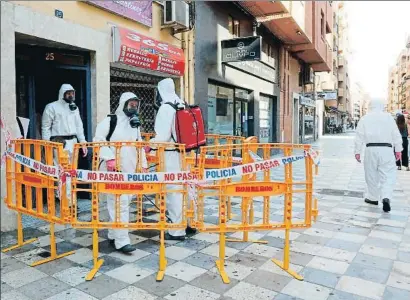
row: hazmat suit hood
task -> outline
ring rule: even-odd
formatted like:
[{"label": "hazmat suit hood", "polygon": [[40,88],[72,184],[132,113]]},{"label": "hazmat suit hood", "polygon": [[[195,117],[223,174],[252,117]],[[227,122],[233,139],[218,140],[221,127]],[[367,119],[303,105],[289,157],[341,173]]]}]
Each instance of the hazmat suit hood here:
[{"label": "hazmat suit hood", "polygon": [[[65,92],[70,91],[75,91],[75,90],[72,85],[68,84],[62,84],[59,91],[58,100],[63,101],[65,103],[66,103],[64,99],[64,96]],[[74,100],[75,102],[75,99]]]},{"label": "hazmat suit hood", "polygon": [[368,107],[369,112],[383,112],[384,110],[385,104],[382,100],[378,99],[371,100]]},{"label": "hazmat suit hood", "polygon": [[171,78],[167,78],[162,80],[158,83],[157,90],[158,92],[161,97],[161,105],[165,103],[166,102],[171,102],[171,103],[179,105],[183,105],[183,101],[179,98],[175,91],[175,86],[174,82]]},{"label": "hazmat suit hood", "polygon": [[119,100],[119,104],[115,112],[115,114],[122,117],[126,117],[128,118],[125,114],[123,110],[126,102],[131,99],[138,99],[138,98],[134,93],[130,92],[123,92]]}]

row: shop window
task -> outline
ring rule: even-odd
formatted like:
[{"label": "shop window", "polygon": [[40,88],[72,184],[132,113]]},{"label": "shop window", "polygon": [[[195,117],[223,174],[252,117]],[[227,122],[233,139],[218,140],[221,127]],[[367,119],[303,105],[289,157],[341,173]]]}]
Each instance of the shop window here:
[{"label": "shop window", "polygon": [[272,119],[272,108],[273,98],[269,96],[264,95],[260,95],[259,104],[259,142],[263,143],[267,143],[271,142]]},{"label": "shop window", "polygon": [[240,35],[240,24],[239,20],[235,19],[231,16],[229,16],[228,19],[228,25],[229,33],[233,35],[233,37],[239,37]]},{"label": "shop window", "polygon": [[213,134],[218,134],[233,135],[233,130],[234,114],[233,110],[234,98],[234,90],[230,88],[223,87],[212,84],[208,84],[208,133]]},{"label": "shop window", "polygon": [[269,63],[274,67],[276,67],[276,59],[277,49],[272,45],[264,41],[262,43],[262,50],[265,55],[266,55],[267,61]]},{"label": "shop window", "polygon": [[305,107],[304,125],[304,129],[305,139],[313,138],[314,130],[314,118],[315,108],[311,107]]}]

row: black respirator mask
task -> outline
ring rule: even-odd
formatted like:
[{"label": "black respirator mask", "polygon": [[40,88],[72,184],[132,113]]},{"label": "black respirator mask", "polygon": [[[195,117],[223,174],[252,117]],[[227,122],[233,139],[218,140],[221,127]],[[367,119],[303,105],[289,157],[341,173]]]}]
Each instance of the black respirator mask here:
[{"label": "black respirator mask", "polygon": [[128,101],[127,101],[124,106],[124,108],[123,110],[126,116],[130,118],[129,123],[130,121],[130,126],[133,128],[137,128],[141,126],[141,122],[139,118],[138,109],[134,108],[128,108]]},{"label": "black respirator mask", "polygon": [[74,103],[75,97],[70,95],[68,96],[66,96],[66,92],[63,99],[69,104],[69,108],[71,111],[75,111],[77,109],[77,105]]},{"label": "black respirator mask", "polygon": [[162,103],[162,98],[157,88],[155,91],[154,108],[154,109],[159,110],[160,107]]}]

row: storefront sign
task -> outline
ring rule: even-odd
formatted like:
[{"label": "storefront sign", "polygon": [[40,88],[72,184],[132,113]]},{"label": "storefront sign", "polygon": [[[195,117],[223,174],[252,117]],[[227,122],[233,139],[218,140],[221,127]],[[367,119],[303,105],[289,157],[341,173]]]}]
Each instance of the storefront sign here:
[{"label": "storefront sign", "polygon": [[119,27],[113,27],[113,58],[114,62],[118,62],[137,67],[170,74],[177,76],[182,76],[185,68],[185,62],[183,50],[172,45],[161,42],[127,29]]},{"label": "storefront sign", "polygon": [[231,40],[225,40],[221,41],[222,55],[222,62],[252,61],[261,59],[262,38],[259,36],[250,36],[250,37],[230,39]]},{"label": "storefront sign", "polygon": [[322,92],[318,92],[317,94],[317,97],[318,99],[327,101],[328,100],[337,100],[337,92],[335,91],[326,91]]},{"label": "storefront sign", "polygon": [[273,68],[259,61],[243,61],[241,62],[230,62],[226,64],[238,70],[239,70],[270,82],[275,83],[276,81],[276,70]]},{"label": "storefront sign", "polygon": [[139,1],[85,1],[85,2],[109,11],[121,16],[138,22],[147,26],[152,27],[152,0],[141,0]]},{"label": "storefront sign", "polygon": [[316,107],[316,105],[315,100],[312,99],[307,97],[301,96],[300,97],[300,105],[304,105],[310,107]]}]

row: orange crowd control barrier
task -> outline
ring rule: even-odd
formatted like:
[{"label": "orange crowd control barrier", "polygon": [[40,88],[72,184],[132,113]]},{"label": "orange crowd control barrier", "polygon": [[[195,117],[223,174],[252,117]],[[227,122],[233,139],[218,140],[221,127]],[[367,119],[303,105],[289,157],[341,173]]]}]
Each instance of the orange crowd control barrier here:
[{"label": "orange crowd control barrier", "polygon": [[[22,222],[22,213],[46,221],[50,223],[50,239],[51,255],[47,259],[33,263],[32,266],[39,265],[74,253],[73,251],[58,255],[56,250],[55,229],[55,224],[65,224],[70,222],[70,208],[66,194],[65,173],[60,171],[63,169],[69,169],[69,158],[67,152],[63,150],[63,144],[38,140],[20,139],[16,140],[12,140],[7,151],[6,170],[7,194],[5,198],[5,202],[8,208],[17,211],[17,244],[2,251],[7,252],[37,240],[35,239],[24,241]],[[59,193],[59,199],[56,199],[56,193]],[[47,203],[43,205],[44,198]]]},{"label": "orange crowd control barrier", "polygon": [[[295,278],[301,280],[301,276],[289,268],[290,244],[289,234],[291,229],[298,228],[310,228],[312,217],[315,221],[318,213],[317,206],[317,200],[313,200],[313,176],[314,164],[311,156],[313,152],[310,145],[272,144],[262,144],[245,143],[238,145],[207,146],[201,149],[200,160],[202,164],[200,169],[204,171],[204,181],[214,180],[211,188],[218,191],[209,192],[209,186],[198,186],[197,197],[196,217],[193,222],[194,226],[203,232],[219,233],[219,260],[215,262],[224,283],[229,283],[229,279],[225,269],[225,252],[226,242],[245,242],[268,243],[264,241],[253,241],[248,239],[248,233],[254,231],[285,229],[285,235],[283,261],[272,259],[272,261]],[[219,195],[219,222],[215,225],[206,224],[204,215],[206,198],[210,196],[214,197]],[[283,222],[272,222],[270,212],[271,196],[284,195]],[[303,220],[293,221],[292,212],[293,194],[302,192],[305,196],[305,214]],[[241,198],[241,219],[239,224],[235,222],[229,224],[228,211],[228,200],[232,197]],[[218,170],[205,170],[205,160],[208,153],[218,154],[222,167]],[[293,163],[303,159],[305,163],[305,178],[299,181],[293,180]],[[261,198],[263,209],[262,222],[257,224],[254,221],[254,204],[256,198]],[[242,152],[242,164],[238,166],[232,165],[231,153],[237,150]],[[226,239],[226,232],[243,232],[243,239]],[[278,181],[277,172],[279,168],[283,168],[283,179]],[[284,156],[276,158],[271,156],[279,150]],[[297,149],[300,153],[296,154]]]},{"label": "orange crowd control barrier", "polygon": [[[90,280],[96,275],[104,260],[98,258],[98,230],[106,228],[111,229],[152,230],[160,230],[159,261],[159,271],[157,277],[158,282],[163,279],[167,262],[165,256],[165,243],[164,236],[166,230],[186,229],[187,225],[187,218],[188,214],[187,207],[187,186],[182,183],[189,178],[186,172],[177,172],[167,171],[164,155],[171,150],[178,161],[172,161],[173,164],[179,163],[181,171],[186,171],[185,158],[185,150],[183,146],[176,144],[137,142],[93,142],[86,145],[93,154],[92,159],[92,171],[78,170],[72,179],[73,191],[72,199],[73,213],[71,224],[74,228],[86,228],[93,229],[93,255],[94,267],[85,279]],[[91,218],[87,220],[80,220],[77,216],[77,208],[76,193],[80,191],[90,192],[92,196],[92,211]],[[158,203],[159,217],[157,223],[143,221],[143,203],[147,194],[156,194],[159,199]],[[182,211],[181,223],[171,223],[167,222],[165,197],[169,197],[173,195],[176,202],[179,198]],[[106,172],[105,163],[102,158],[102,151],[108,151],[115,154],[116,172]],[[144,160],[148,156],[143,149],[149,145],[153,150],[150,154],[154,157],[154,161],[158,162],[153,172],[148,172],[144,170],[150,167],[149,163],[144,166]],[[113,204],[115,220],[110,222],[107,216],[100,213],[105,200],[107,207],[112,200]],[[127,220],[123,220],[121,214],[128,210],[128,201],[135,210],[135,217],[131,219],[129,212]],[[73,159],[74,165],[78,161],[79,151],[82,145],[75,144]],[[85,182],[90,183],[90,188],[86,189],[78,187]]]},{"label": "orange crowd control barrier", "polygon": [[[246,142],[203,147],[198,155],[198,164],[194,169],[188,166],[184,145],[169,143],[128,142],[97,142],[74,145],[72,162],[60,144],[29,140],[12,140],[6,163],[7,171],[7,192],[6,203],[9,208],[17,211],[19,215],[19,241],[15,248],[25,244],[22,234],[21,214],[27,214],[50,222],[51,257],[34,265],[50,261],[73,253],[57,255],[54,234],[54,223],[68,224],[76,228],[88,228],[93,230],[93,268],[85,279],[92,280],[104,262],[98,258],[98,229],[158,230],[160,234],[158,282],[163,280],[167,263],[165,253],[165,231],[175,229],[185,229],[188,223],[199,231],[219,234],[219,259],[216,264],[224,283],[230,282],[225,269],[225,249],[227,241],[265,243],[248,239],[249,232],[284,229],[285,235],[283,261],[271,260],[294,277],[301,280],[301,276],[290,269],[290,246],[289,235],[291,229],[309,227],[318,215],[317,202],[313,197],[313,177],[316,154],[309,145],[273,144],[252,143],[252,138]],[[146,195],[158,194],[158,223],[145,222],[142,210]],[[91,216],[86,218],[78,213],[76,194],[81,191],[91,192]],[[181,205],[182,215],[179,222],[173,223],[167,220],[167,205],[165,200],[172,196],[175,202]],[[92,170],[80,170],[76,168],[79,156],[79,149],[85,145],[92,154]],[[295,220],[292,213],[293,195],[303,193],[305,211],[302,219]],[[283,222],[272,221],[270,208],[273,201],[279,202],[274,196],[283,196]],[[209,225],[206,221],[205,207],[212,201],[216,201],[218,208],[218,223]],[[228,216],[228,201],[234,197],[241,205],[237,220],[230,220]],[[115,157],[116,165],[114,172],[105,171],[104,157],[108,150]],[[32,208],[33,199],[41,199],[41,188],[47,191],[47,209]],[[304,161],[304,179],[293,177],[293,164]],[[165,158],[170,149],[174,155],[173,163],[179,162],[180,168],[170,170]],[[69,174],[71,178],[71,199],[66,198],[65,176]],[[206,160],[210,155],[219,160],[218,168],[208,168]],[[255,204],[260,204],[263,208],[260,222],[255,222]],[[226,233],[242,233],[242,239],[227,239]],[[144,150],[148,145],[152,150],[153,161],[146,160],[147,156]],[[54,195],[55,191],[60,192],[60,204],[57,208]],[[114,211],[110,218],[104,206],[109,205]],[[128,202],[135,213],[135,217],[128,213]],[[240,160],[233,159],[233,153],[241,153]],[[26,203],[23,204],[22,191],[26,190]],[[44,164],[40,153],[45,152]]]}]

